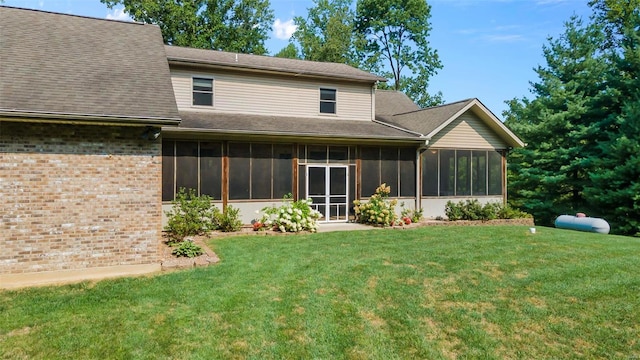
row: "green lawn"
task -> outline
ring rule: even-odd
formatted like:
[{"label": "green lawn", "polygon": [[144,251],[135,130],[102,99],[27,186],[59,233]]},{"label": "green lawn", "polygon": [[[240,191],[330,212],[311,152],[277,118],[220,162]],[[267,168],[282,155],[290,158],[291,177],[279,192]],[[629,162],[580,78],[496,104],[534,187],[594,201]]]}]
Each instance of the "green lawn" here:
[{"label": "green lawn", "polygon": [[0,358],[58,358],[287,359],[447,359],[460,358],[505,359],[577,358],[640,359],[640,238],[601,235],[539,227],[535,235],[522,226],[489,226],[485,227],[428,227],[411,230],[385,230],[326,233],[296,236],[264,236],[230,237],[209,242],[222,261],[215,266],[142,278],[123,279],[65,286],[0,292]]}]

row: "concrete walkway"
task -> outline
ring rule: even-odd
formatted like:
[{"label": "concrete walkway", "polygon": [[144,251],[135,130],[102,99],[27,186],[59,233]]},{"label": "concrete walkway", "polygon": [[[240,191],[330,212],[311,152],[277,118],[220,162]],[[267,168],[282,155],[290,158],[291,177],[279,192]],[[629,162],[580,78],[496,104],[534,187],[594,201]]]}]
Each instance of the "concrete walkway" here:
[{"label": "concrete walkway", "polygon": [[318,232],[324,232],[343,231],[366,230],[380,229],[373,226],[366,225],[358,223],[354,223],[350,222],[349,223],[345,222],[346,223],[323,223],[319,224]]}]

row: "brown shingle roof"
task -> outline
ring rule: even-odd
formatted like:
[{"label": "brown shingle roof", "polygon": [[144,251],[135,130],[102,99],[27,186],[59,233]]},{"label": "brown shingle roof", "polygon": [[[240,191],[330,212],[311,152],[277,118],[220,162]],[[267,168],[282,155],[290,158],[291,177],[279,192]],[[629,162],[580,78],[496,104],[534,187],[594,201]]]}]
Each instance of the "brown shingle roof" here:
[{"label": "brown shingle roof", "polygon": [[7,116],[55,116],[71,119],[117,119],[134,122],[146,119],[147,123],[169,124],[177,122],[179,116],[176,105],[160,30],[157,26],[135,23],[100,19],[9,7],[0,7],[0,114]]},{"label": "brown shingle roof", "polygon": [[418,137],[410,133],[371,121],[343,120],[316,118],[286,117],[229,113],[196,112],[191,111],[180,111],[182,122],[178,128],[165,129],[170,132],[179,131],[208,132],[225,134],[234,133],[241,133],[255,135],[274,135],[304,137],[351,138],[362,139],[419,141]]},{"label": "brown shingle roof", "polygon": [[417,104],[416,104],[405,94],[399,91],[383,90],[376,90],[375,97],[375,111],[376,115],[386,116],[404,113],[421,109]]},{"label": "brown shingle roof", "polygon": [[386,81],[386,79],[344,64],[301,60],[246,54],[240,54],[228,52],[173,46],[165,46],[167,57],[170,62],[195,65],[207,65],[247,70],[272,72],[289,74],[299,76],[343,79],[369,82]]},{"label": "brown shingle roof", "polygon": [[[471,111],[478,117],[510,146],[519,147],[524,146],[523,142],[514,134],[488,109],[476,98],[463,100],[448,104],[405,112],[401,112],[406,109],[410,109],[412,105],[408,103],[398,94],[392,94],[388,92],[382,92],[382,110],[378,106],[378,97],[376,101],[376,121],[413,132],[422,137],[430,139],[444,129],[456,119],[464,113]],[[397,114],[392,111],[399,111]]]},{"label": "brown shingle roof", "polygon": [[391,117],[385,117],[385,122],[426,135],[429,134],[449,120],[457,113],[471,103],[475,99],[468,99],[444,105],[395,114]]}]

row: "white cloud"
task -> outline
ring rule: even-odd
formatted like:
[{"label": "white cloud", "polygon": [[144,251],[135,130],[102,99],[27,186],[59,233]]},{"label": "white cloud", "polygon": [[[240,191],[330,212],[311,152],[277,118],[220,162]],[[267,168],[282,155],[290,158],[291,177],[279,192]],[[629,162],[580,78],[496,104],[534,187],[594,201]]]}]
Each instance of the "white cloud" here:
[{"label": "white cloud", "polygon": [[276,38],[283,40],[288,40],[296,30],[297,26],[293,23],[293,18],[283,22],[278,17],[273,24],[273,31],[275,34]]},{"label": "white cloud", "polygon": [[133,21],[128,14],[124,11],[124,7],[122,8],[115,8],[109,11],[106,16],[106,19],[116,20],[127,21]]},{"label": "white cloud", "polygon": [[504,34],[502,35],[489,35],[485,36],[485,39],[492,42],[505,42],[509,43],[522,41],[526,39],[522,35],[514,34]]}]

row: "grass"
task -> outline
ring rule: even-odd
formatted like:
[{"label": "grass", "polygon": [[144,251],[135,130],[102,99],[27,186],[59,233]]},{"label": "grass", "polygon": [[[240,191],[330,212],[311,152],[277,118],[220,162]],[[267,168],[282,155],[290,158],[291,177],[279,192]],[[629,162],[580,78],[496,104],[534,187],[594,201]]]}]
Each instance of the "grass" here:
[{"label": "grass", "polygon": [[489,227],[428,227],[411,230],[385,230],[326,233],[298,236],[265,236],[231,237],[209,242],[223,261],[215,266],[146,277],[0,292],[0,357],[6,358],[267,359],[332,359],[577,358],[638,359],[640,355],[640,278],[638,271],[640,239],[543,228],[530,235],[526,226],[493,226]]}]

